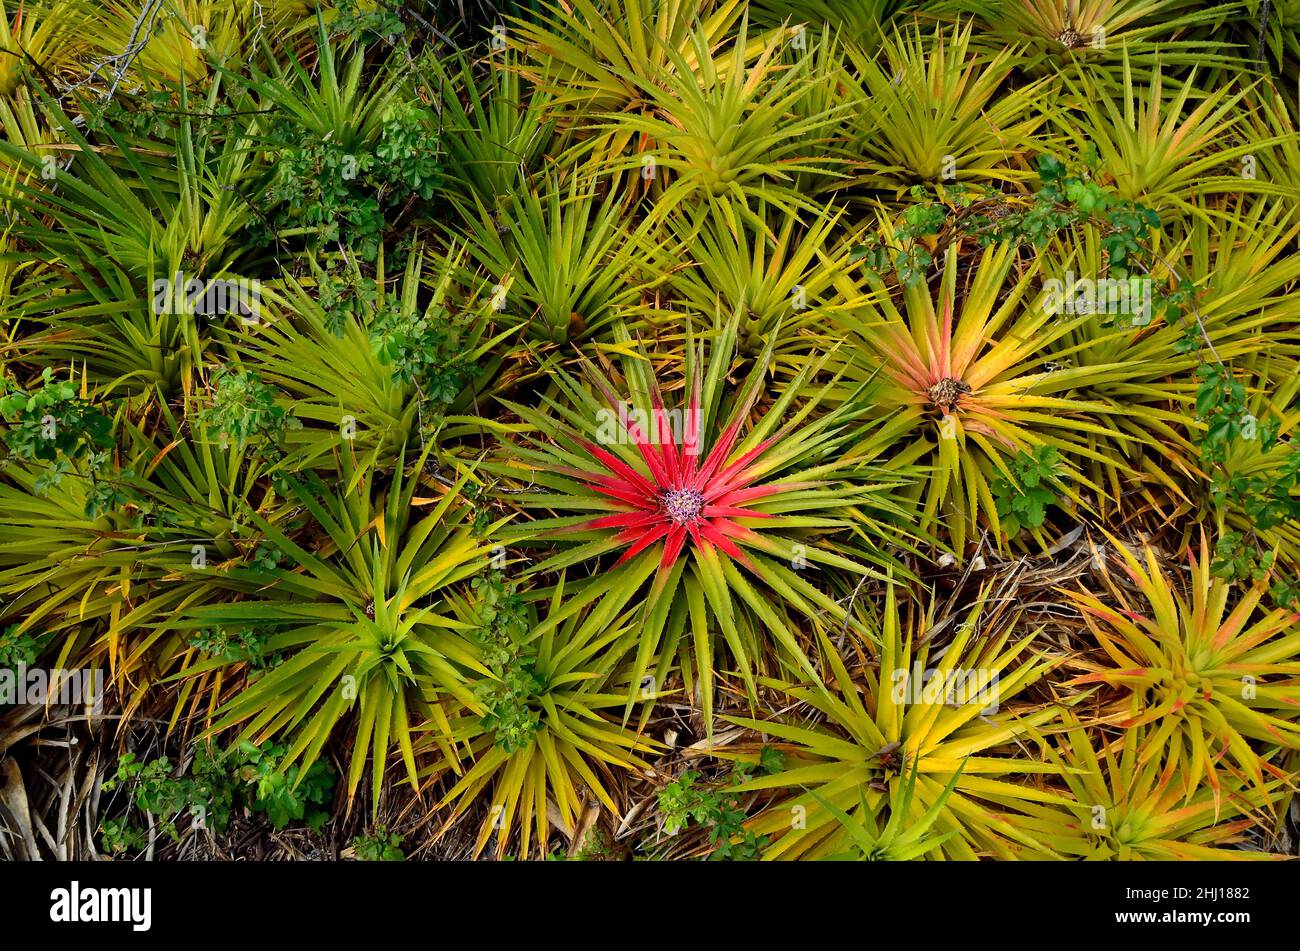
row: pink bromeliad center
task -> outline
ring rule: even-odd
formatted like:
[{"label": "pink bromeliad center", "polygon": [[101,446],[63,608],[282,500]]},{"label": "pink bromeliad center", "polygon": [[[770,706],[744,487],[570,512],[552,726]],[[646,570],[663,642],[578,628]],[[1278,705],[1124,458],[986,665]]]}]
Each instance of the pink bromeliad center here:
[{"label": "pink bromeliad center", "polygon": [[704,496],[694,489],[671,489],[665,492],[662,497],[662,503],[664,511],[668,518],[674,522],[682,525],[697,521],[704,506]]}]

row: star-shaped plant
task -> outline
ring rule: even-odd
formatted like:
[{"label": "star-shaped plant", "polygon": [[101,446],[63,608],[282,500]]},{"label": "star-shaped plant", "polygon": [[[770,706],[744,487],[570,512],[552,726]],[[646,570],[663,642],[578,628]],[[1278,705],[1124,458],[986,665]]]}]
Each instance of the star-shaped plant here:
[{"label": "star-shaped plant", "polygon": [[661,684],[677,652],[689,685],[698,672],[704,709],[711,712],[716,631],[720,633],[752,693],[755,669],[766,670],[774,640],[780,664],[816,676],[787,616],[800,614],[816,625],[844,625],[846,616],[832,589],[848,590],[887,561],[873,541],[907,521],[891,493],[901,480],[862,464],[856,448],[866,415],[861,398],[850,398],[830,413],[816,414],[835,378],[819,379],[824,361],[809,361],[784,388],[774,388],[767,375],[772,349],[765,348],[732,398],[727,377],[734,367],[737,318],[717,330],[710,355],[688,334],[682,368],[688,395],[679,409],[667,410],[654,362],[622,332],[623,378],[617,385],[587,362],[588,386],[558,368],[554,374],[555,396],[545,396],[545,409],[511,405],[539,434],[499,471],[550,491],[523,491],[512,497],[527,508],[566,513],[519,526],[519,544],[562,546],[533,570],[552,573],[575,565],[605,566],[574,592],[568,612],[601,599],[588,623],[602,624],[644,594],[644,620],[625,647],[636,655],[634,684],[644,677],[658,654],[652,676]]},{"label": "star-shaped plant", "polygon": [[[602,469],[576,470],[572,474],[623,511],[578,524],[577,529],[619,528],[616,540],[630,544],[617,563],[623,563],[663,539],[661,570],[672,566],[688,543],[710,551],[714,546],[745,564],[746,556],[733,539],[751,543],[753,531],[736,521],[741,518],[770,519],[775,515],[752,507],[759,500],[779,492],[805,487],[809,484],[773,483],[754,485],[762,476],[759,459],[772,445],[773,437],[766,438],[724,467],[759,391],[751,386],[701,464],[698,426],[702,381],[697,372],[692,381],[682,446],[676,444],[670,418],[664,413],[659,392],[654,392],[652,422],[646,430],[631,418],[621,423],[649,470],[646,476],[590,441],[584,445]],[[616,406],[617,396],[603,387],[604,395]]]},{"label": "star-shaped plant", "polygon": [[1260,604],[1267,585],[1258,584],[1232,601],[1233,585],[1212,575],[1209,549],[1203,538],[1200,558],[1189,552],[1191,574],[1186,597],[1147,548],[1143,559],[1116,542],[1127,578],[1149,604],[1145,611],[1132,604],[1123,586],[1107,581],[1119,607],[1112,608],[1090,593],[1069,593],[1110,661],[1105,667],[1077,678],[1074,684],[1103,683],[1126,690],[1104,709],[1106,718],[1127,729],[1152,726],[1140,759],[1164,759],[1167,771],[1180,770],[1189,801],[1204,780],[1217,797],[1227,775],[1246,777],[1261,791],[1266,786],[1265,771],[1282,776],[1250,742],[1300,750],[1300,687],[1295,682],[1300,666],[1292,659],[1300,645],[1299,615],[1280,608],[1266,609]]},{"label": "star-shaped plant", "polygon": [[[992,488],[997,479],[1007,480],[1014,495],[1028,488],[1012,471],[1014,458],[1048,445],[1060,454],[1059,480],[1063,507],[1078,504],[1082,488],[1097,488],[1078,465],[1081,458],[1104,463],[1108,457],[1088,444],[1100,430],[1095,420],[1098,413],[1122,413],[1115,405],[1085,398],[1088,387],[1125,378],[1130,371],[1125,361],[1057,369],[1046,368],[1057,341],[1091,316],[1059,317],[1046,304],[1046,296],[1032,292],[1033,264],[1016,278],[1014,249],[994,246],[962,265],[954,246],[945,251],[935,291],[926,282],[902,289],[842,321],[852,341],[841,351],[856,367],[849,376],[879,380],[871,398],[874,410],[888,417],[876,432],[871,457],[929,464],[927,479],[914,484],[912,494],[923,511],[922,527],[936,531],[942,521],[952,547],[958,551],[986,525],[998,536],[1021,527],[1023,519],[1004,526]],[[896,239],[893,224],[882,220],[882,232],[892,244]]]},{"label": "star-shaped plant", "polygon": [[1062,853],[1087,860],[1232,861],[1278,860],[1286,857],[1273,851],[1239,847],[1242,842],[1269,843],[1279,802],[1288,797],[1286,780],[1272,777],[1260,787],[1241,776],[1226,775],[1223,788],[1199,785],[1180,769],[1151,758],[1147,752],[1153,742],[1160,746],[1156,725],[1131,729],[1112,742],[1095,742],[1072,715],[1066,714],[1065,727],[1043,751],[1057,766],[1073,797],[1067,820],[1051,808],[1038,809],[1038,821],[1045,830],[1055,829],[1053,836]]},{"label": "star-shaped plant", "polygon": [[[986,614],[983,593],[942,645],[936,638],[957,618],[940,619],[935,601],[900,606],[892,585],[877,616],[868,618],[873,633],[859,644],[853,672],[840,655],[827,653],[827,685],[768,684],[783,694],[782,708],[799,712],[782,719],[727,716],[727,720],[761,735],[785,755],[783,770],[738,784],[739,791],[791,790],[790,798],[775,801],[746,827],[755,834],[776,836],[764,859],[820,858],[841,855],[856,826],[881,837],[898,824],[927,834],[930,857],[966,860],[991,855],[1002,859],[1059,857],[1054,828],[1037,821],[1040,807],[1063,808],[1069,800],[1048,784],[1060,767],[1028,753],[1029,745],[1050,731],[1061,715],[1057,704],[1040,702],[1029,690],[1060,661],[1035,645],[1036,633],[1019,628],[1020,617]],[[731,756],[749,756],[742,744],[733,744]],[[871,610],[860,601],[854,610]]]}]

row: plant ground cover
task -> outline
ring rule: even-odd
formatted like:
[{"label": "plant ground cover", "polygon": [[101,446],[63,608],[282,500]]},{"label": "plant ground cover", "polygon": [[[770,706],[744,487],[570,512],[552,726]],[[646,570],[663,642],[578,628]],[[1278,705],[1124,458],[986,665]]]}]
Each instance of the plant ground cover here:
[{"label": "plant ground cover", "polygon": [[1277,859],[1300,854],[1300,372],[1300,5],[1169,0],[880,0],[534,0],[516,3],[366,0],[0,0],[0,858],[967,860]]}]

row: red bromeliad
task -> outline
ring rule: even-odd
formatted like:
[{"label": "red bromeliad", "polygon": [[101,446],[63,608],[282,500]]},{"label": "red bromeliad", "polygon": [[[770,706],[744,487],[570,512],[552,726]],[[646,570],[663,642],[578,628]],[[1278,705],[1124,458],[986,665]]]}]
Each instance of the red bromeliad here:
[{"label": "red bromeliad", "polygon": [[[527,486],[513,496],[517,504],[543,515],[515,528],[521,548],[565,540],[532,570],[557,573],[556,597],[563,596],[566,612],[597,604],[580,627],[582,637],[600,637],[631,610],[638,615],[625,637],[635,639],[628,708],[636,702],[635,686],[648,671],[661,680],[674,656],[698,678],[706,723],[711,721],[715,658],[726,651],[750,692],[758,690],[756,674],[777,663],[812,678],[817,673],[792,627],[791,613],[840,625],[851,622],[835,595],[814,583],[815,574],[799,570],[811,562],[883,580],[880,566],[894,567],[871,540],[905,524],[910,514],[896,504],[899,475],[862,464],[857,451],[870,407],[863,383],[844,396],[841,376],[822,375],[828,356],[809,360],[785,381],[771,373],[771,346],[751,362],[737,390],[727,378],[735,368],[738,315],[716,329],[709,344],[688,334],[680,369],[686,392],[680,407],[666,412],[655,361],[629,339],[622,340],[620,383],[586,362],[584,382],[557,368],[545,410],[509,403],[534,433],[499,471],[515,477],[527,472]],[[617,563],[598,570],[599,558],[617,553]],[[771,399],[760,414],[753,411],[761,393]],[[826,411],[827,396],[839,387],[837,404]]]},{"label": "red bromeliad", "polygon": [[624,510],[574,526],[573,530],[620,528],[617,539],[629,545],[618,561],[620,565],[662,539],[665,544],[660,569],[671,568],[689,539],[698,548],[716,547],[742,564],[748,561],[735,540],[746,541],[755,533],[734,521],[740,518],[774,518],[771,513],[759,512],[745,507],[759,499],[797,486],[790,484],[752,485],[763,473],[753,464],[776,438],[767,438],[729,464],[725,464],[758,390],[753,387],[701,465],[699,461],[700,378],[695,376],[680,448],[657,393],[653,402],[653,440],[636,421],[622,415],[621,422],[648,467],[648,477],[592,442],[581,442],[588,452],[605,467],[605,473],[565,469]]}]

